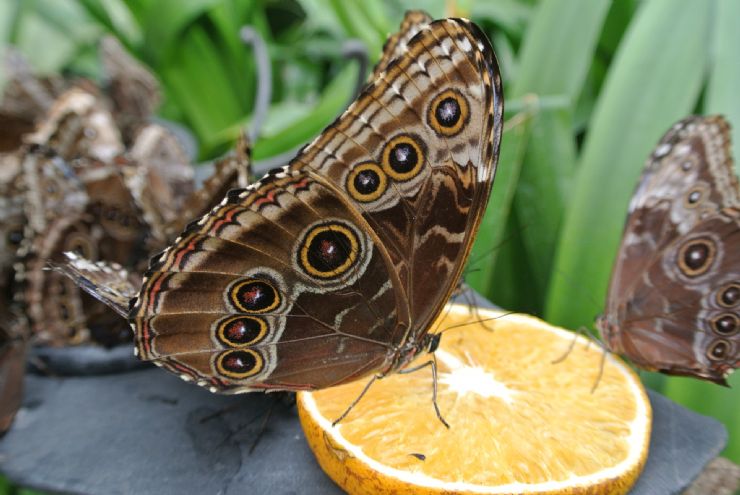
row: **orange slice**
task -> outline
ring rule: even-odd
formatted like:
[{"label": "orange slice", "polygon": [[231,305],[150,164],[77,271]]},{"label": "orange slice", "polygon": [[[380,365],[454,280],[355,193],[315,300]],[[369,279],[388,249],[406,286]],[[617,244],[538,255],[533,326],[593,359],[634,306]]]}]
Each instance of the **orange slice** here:
[{"label": "orange slice", "polygon": [[[351,493],[383,494],[388,493],[455,493],[626,494],[638,476],[647,457],[651,423],[651,410],[646,393],[635,374],[620,359],[608,354],[598,387],[592,392],[604,352],[580,336],[565,361],[552,364],[570,348],[575,335],[535,318],[513,314],[485,323],[493,332],[478,322],[445,332],[436,355],[438,366],[438,403],[442,414],[451,427],[448,431],[436,417],[432,405],[432,379],[429,367],[407,375],[395,374],[376,381],[367,394],[342,422],[332,428],[332,423],[360,393],[365,381],[298,395],[299,414],[308,442],[322,468],[339,486]],[[453,306],[439,328],[502,315],[485,309],[473,317],[466,306]],[[430,355],[421,355],[411,367],[430,359]]]}]

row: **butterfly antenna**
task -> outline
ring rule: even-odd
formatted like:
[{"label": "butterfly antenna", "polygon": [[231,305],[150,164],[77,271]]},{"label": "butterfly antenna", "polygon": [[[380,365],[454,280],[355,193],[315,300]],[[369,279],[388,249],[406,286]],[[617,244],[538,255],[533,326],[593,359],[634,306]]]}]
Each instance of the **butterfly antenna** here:
[{"label": "butterfly antenna", "polygon": [[477,321],[471,321],[463,323],[452,325],[446,328],[439,332],[439,334],[455,329],[475,324],[482,324],[486,322],[497,320],[501,318],[515,314],[519,313],[515,311],[511,311],[507,312],[501,314],[494,317],[487,318],[481,319]]}]

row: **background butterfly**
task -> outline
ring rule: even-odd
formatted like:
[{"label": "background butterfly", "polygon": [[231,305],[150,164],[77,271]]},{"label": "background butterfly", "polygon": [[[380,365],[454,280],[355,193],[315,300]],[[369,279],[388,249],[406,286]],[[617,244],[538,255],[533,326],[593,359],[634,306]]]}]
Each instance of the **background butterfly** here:
[{"label": "background butterfly", "polygon": [[598,320],[597,324],[609,349],[624,355],[641,367],[675,375],[687,375],[723,384],[727,375],[740,365],[740,195],[730,152],[729,125],[721,116],[690,117],[679,122],[667,132],[651,155],[630,204],[628,218],[609,287],[606,314]]}]

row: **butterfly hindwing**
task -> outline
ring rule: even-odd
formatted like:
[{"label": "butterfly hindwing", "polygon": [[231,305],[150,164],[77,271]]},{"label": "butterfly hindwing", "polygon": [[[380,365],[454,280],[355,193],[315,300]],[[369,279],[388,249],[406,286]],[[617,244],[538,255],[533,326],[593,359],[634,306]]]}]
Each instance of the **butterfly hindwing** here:
[{"label": "butterfly hindwing", "polygon": [[617,330],[607,331],[607,342],[613,350],[624,354],[639,365],[673,374],[694,376],[722,383],[727,373],[740,365],[740,256],[733,247],[740,239],[740,199],[730,151],[729,125],[720,117],[690,117],[676,124],[664,137],[653,152],[631,202],[627,224],[612,278],[607,303],[607,317]]}]

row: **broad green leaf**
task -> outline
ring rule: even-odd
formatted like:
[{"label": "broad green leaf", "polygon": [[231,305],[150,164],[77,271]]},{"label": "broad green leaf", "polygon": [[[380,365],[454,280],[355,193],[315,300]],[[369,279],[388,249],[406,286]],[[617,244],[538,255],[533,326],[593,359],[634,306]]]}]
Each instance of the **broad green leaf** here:
[{"label": "broad green leaf", "polygon": [[89,16],[94,19],[122,41],[126,46],[139,46],[142,41],[142,34],[140,26],[130,10],[123,0],[78,0],[81,6],[85,8]]},{"label": "broad green leaf", "polygon": [[[703,83],[705,62],[709,47],[709,25],[713,2],[695,2],[691,0],[653,0],[642,4],[620,46],[595,110],[580,162],[580,166],[556,256],[555,271],[578,280],[580,286],[592,291],[592,299],[603,300],[626,213],[626,207],[646,158],[658,139],[675,121],[689,113],[695,106]],[[554,323],[573,328],[592,324],[593,310],[591,302],[573,295],[573,283],[562,277],[554,277],[549,290],[546,315]]]},{"label": "broad green leaf", "polygon": [[732,136],[736,171],[740,171],[740,28],[738,24],[740,17],[740,2],[733,0],[718,0],[714,18],[712,51],[713,57],[706,97],[705,112],[723,114],[729,121],[732,127]]},{"label": "broad green leaf", "polygon": [[353,91],[358,70],[353,66],[346,66],[326,89],[312,112],[307,116],[297,120],[277,134],[270,136],[265,136],[254,144],[254,160],[260,160],[271,157],[304,144],[312,139],[317,135],[328,125],[345,109],[349,102],[349,98]]},{"label": "broad green leaf", "polygon": [[[541,313],[551,273],[554,245],[567,201],[566,193],[576,161],[576,148],[573,133],[572,110],[557,112],[541,112],[532,123],[532,138],[523,162],[519,185],[514,201],[519,223],[526,228],[522,233],[522,240],[533,276],[529,290],[521,295],[528,303],[535,299],[534,307]],[[589,68],[598,39],[601,25],[609,8],[609,1],[574,2],[570,0],[548,0],[541,3],[536,11],[524,42],[517,77],[512,86],[511,96],[518,97],[528,94],[548,96],[564,95],[574,107]]]},{"label": "broad green leaf", "polygon": [[476,240],[471,252],[464,281],[483,295],[490,296],[493,279],[492,275],[499,247],[504,240],[511,203],[517,184],[520,165],[529,139],[533,108],[517,114],[507,121],[503,134],[497,171],[489,204],[480,225]]},{"label": "broad green leaf", "polygon": [[150,3],[146,11],[143,26],[145,38],[145,44],[143,49],[147,59],[155,66],[164,58],[168,57],[171,50],[181,51],[182,32],[187,26],[213,6],[217,4],[219,0],[189,0],[185,2],[178,0],[158,0]]},{"label": "broad green leaf", "polygon": [[531,6],[516,0],[503,0],[491,1],[479,0],[473,2],[470,9],[470,16],[474,19],[483,18],[494,22],[510,32],[517,32],[523,30],[530,20],[533,10]]},{"label": "broad green leaf", "polygon": [[243,119],[245,113],[234,103],[239,101],[227,72],[224,67],[224,62],[219,50],[202,27],[194,25],[180,41],[180,50],[173,52],[174,56],[162,70],[162,78],[170,92],[169,96],[175,98],[184,111],[188,123],[195,131],[201,141],[202,153],[207,157],[211,148],[219,141],[217,137],[222,130]]}]

